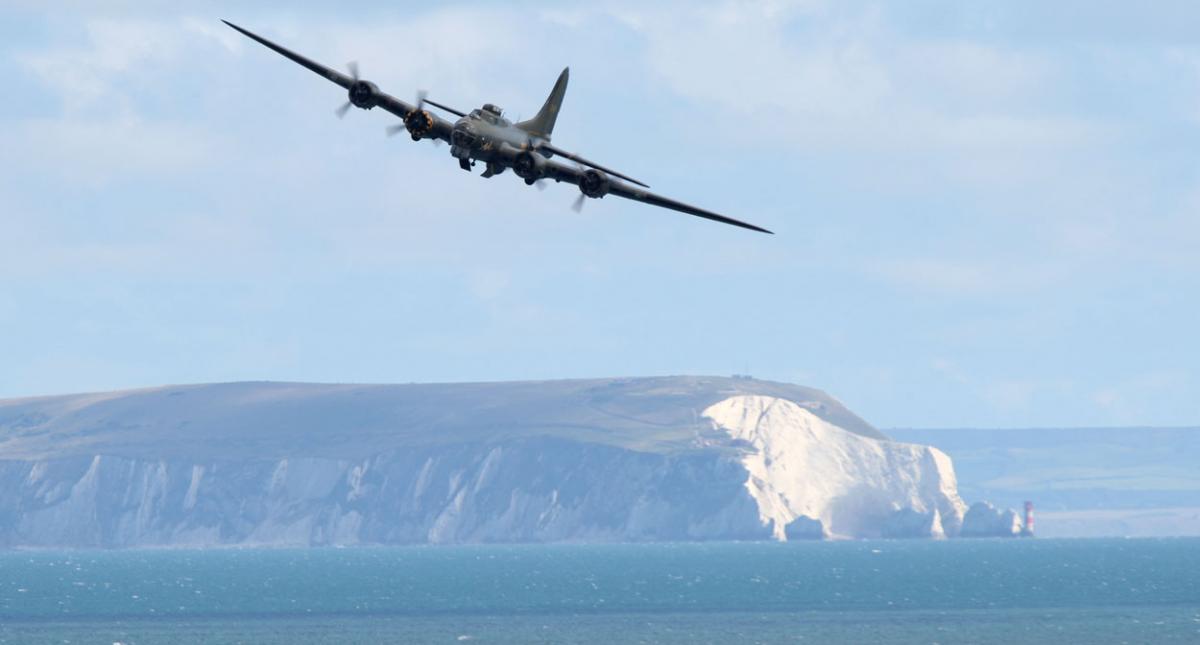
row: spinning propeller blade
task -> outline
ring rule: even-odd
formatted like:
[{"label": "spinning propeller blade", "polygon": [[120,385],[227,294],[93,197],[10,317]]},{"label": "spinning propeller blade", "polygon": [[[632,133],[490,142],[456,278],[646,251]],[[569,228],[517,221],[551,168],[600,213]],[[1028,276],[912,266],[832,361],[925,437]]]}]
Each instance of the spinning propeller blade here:
[{"label": "spinning propeller blade", "polygon": [[[353,81],[358,82],[360,78],[359,73],[359,67],[357,61],[350,61],[346,66]],[[339,119],[343,119],[348,112],[353,106],[352,102],[348,101],[337,109],[335,113]]]}]

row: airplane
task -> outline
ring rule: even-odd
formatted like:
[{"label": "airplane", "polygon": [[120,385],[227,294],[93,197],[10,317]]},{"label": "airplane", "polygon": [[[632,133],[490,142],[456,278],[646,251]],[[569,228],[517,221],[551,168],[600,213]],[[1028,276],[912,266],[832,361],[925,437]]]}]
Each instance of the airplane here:
[{"label": "airplane", "polygon": [[[348,63],[349,76],[326,67],[228,21],[222,20],[229,27],[347,90],[349,101],[335,111],[341,118],[353,107],[368,110],[378,107],[400,118],[402,123],[388,127],[387,132],[392,135],[406,130],[414,141],[426,139],[450,144],[450,154],[458,160],[461,168],[470,171],[477,161],[486,164],[482,177],[490,178],[510,169],[528,185],[544,186],[544,179],[576,185],[581,193],[572,206],[578,213],[586,198],[599,199],[609,194],[772,235],[769,230],[649,192],[647,184],[553,145],[551,137],[568,83],[569,68],[563,70],[540,111],[530,119],[514,123],[506,118],[501,109],[490,103],[467,113],[428,99],[425,92],[418,92],[416,103],[411,105],[384,92],[375,84],[360,77],[357,63]],[[426,110],[426,104],[458,117],[452,122]],[[556,161],[555,156],[574,162],[569,164]]]}]

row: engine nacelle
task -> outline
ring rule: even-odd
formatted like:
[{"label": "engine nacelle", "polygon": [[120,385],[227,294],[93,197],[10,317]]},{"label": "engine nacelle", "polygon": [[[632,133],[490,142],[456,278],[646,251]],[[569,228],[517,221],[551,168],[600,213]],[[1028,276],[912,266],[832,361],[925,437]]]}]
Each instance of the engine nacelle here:
[{"label": "engine nacelle", "polygon": [[608,194],[611,186],[611,182],[608,176],[604,173],[598,170],[592,169],[586,169],[579,183],[579,188],[584,195],[590,198],[600,198]]},{"label": "engine nacelle", "polygon": [[536,180],[542,177],[546,163],[546,159],[542,155],[526,150],[517,154],[512,163],[512,167],[515,174],[526,179]]},{"label": "engine nacelle", "polygon": [[418,140],[429,133],[432,129],[434,124],[433,118],[428,111],[420,110],[412,110],[404,117],[404,123],[405,127],[414,140]]},{"label": "engine nacelle", "polygon": [[348,95],[350,103],[357,107],[364,109],[370,109],[374,107],[378,104],[379,89],[377,85],[368,81],[358,80],[351,84],[348,91]]}]

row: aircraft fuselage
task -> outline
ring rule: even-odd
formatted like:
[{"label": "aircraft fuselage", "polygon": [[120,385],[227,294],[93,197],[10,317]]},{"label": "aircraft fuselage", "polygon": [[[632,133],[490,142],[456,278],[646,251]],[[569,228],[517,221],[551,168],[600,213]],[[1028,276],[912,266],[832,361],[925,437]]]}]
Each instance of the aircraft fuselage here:
[{"label": "aircraft fuselage", "polygon": [[469,168],[472,161],[478,160],[488,164],[490,176],[502,172],[519,152],[536,146],[545,140],[519,128],[501,115],[498,109],[489,104],[457,120],[452,129],[450,155],[459,159],[464,168]]}]

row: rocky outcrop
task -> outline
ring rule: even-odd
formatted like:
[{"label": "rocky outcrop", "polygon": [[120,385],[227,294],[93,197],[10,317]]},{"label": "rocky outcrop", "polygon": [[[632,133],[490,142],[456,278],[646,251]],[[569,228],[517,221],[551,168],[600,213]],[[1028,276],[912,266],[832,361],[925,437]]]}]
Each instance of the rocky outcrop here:
[{"label": "rocky outcrop", "polygon": [[1015,537],[1020,535],[1023,526],[1020,515],[1013,509],[1000,510],[988,502],[973,503],[964,518],[960,535],[964,537]]},{"label": "rocky outcrop", "polygon": [[754,384],[743,382],[714,403],[709,398],[722,391],[709,382],[650,379],[650,385],[619,381],[559,388],[562,401],[522,385],[507,399],[499,385],[419,389],[437,401],[345,386],[231,385],[0,402],[0,547],[107,547],[246,545],[324,545],[574,541],[777,540],[936,534],[938,521],[952,534],[963,517],[949,460],[935,449],[878,438],[869,426],[852,433],[833,421],[858,419],[831,399],[810,400],[777,384],[763,390],[791,394],[792,398],[739,393]]},{"label": "rocky outcrop", "polygon": [[887,517],[881,527],[881,537],[893,539],[924,538],[933,538],[938,539],[946,537],[939,510],[935,509],[929,512],[920,512],[909,508],[895,511]]},{"label": "rocky outcrop", "polygon": [[789,541],[796,540],[820,540],[829,537],[828,534],[820,520],[803,516],[798,516],[787,524],[784,529],[784,538]]}]

